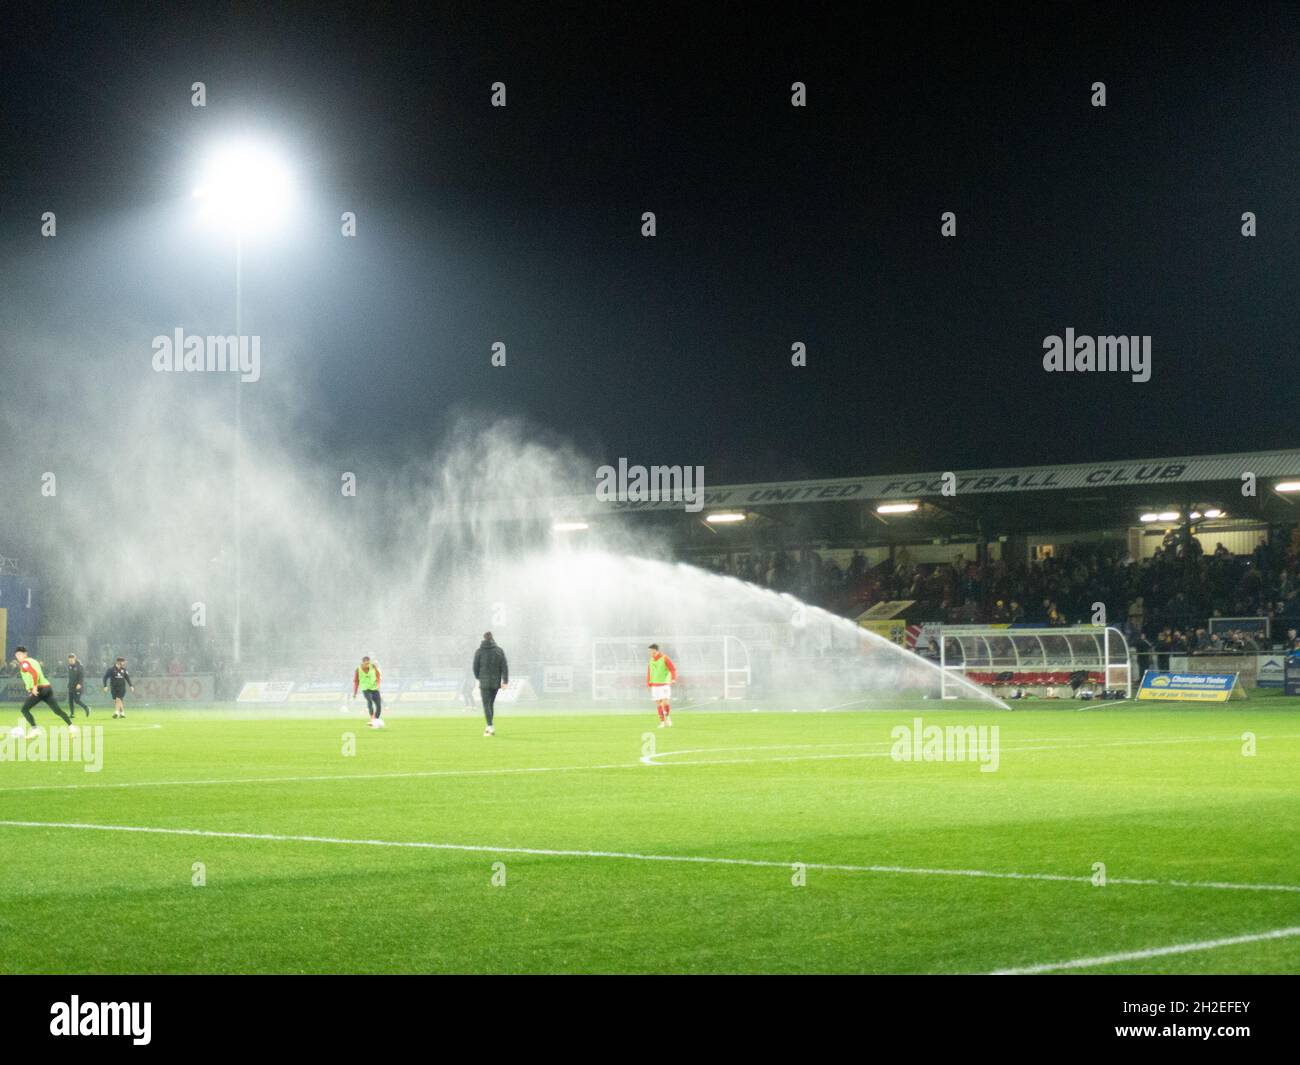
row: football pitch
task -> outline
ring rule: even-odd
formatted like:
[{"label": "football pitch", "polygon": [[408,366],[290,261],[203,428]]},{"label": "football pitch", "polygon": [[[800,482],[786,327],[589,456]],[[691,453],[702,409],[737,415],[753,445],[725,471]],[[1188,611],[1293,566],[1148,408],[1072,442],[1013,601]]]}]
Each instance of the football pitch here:
[{"label": "football pitch", "polygon": [[[102,768],[53,761],[0,762],[0,973],[981,973],[1010,970],[1074,973],[1292,973],[1300,971],[1300,714],[1287,699],[1253,696],[1228,708],[1039,704],[1011,712],[971,703],[900,702],[887,711],[676,712],[674,729],[657,730],[653,714],[499,714],[497,736],[484,738],[479,715],[407,717],[395,706],[382,732],[336,710],[267,717],[244,711],[135,709],[121,722],[99,710],[88,724],[103,726]],[[997,725],[996,760],[898,760],[896,726],[910,728]]]}]

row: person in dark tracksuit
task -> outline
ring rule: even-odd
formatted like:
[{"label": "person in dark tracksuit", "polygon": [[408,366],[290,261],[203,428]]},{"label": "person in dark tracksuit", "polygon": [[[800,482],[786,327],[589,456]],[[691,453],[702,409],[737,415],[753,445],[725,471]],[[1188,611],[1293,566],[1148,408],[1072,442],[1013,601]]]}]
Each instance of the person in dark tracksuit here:
[{"label": "person in dark tracksuit", "polygon": [[134,688],[124,658],[119,656],[106,671],[102,680],[105,691],[109,691],[111,686],[111,695],[114,701],[114,709],[113,718],[125,718],[123,699],[128,688],[134,693]]},{"label": "person in dark tracksuit", "polygon": [[485,736],[494,736],[494,705],[499,688],[508,686],[509,675],[507,658],[503,650],[496,644],[490,631],[484,633],[483,641],[475,653],[473,661],[473,674],[478,681],[486,721]]},{"label": "person in dark tracksuit", "polygon": [[78,704],[89,718],[91,710],[81,697],[84,690],[84,668],[74,653],[68,655],[68,683],[67,700],[69,704],[69,713],[74,716]]}]

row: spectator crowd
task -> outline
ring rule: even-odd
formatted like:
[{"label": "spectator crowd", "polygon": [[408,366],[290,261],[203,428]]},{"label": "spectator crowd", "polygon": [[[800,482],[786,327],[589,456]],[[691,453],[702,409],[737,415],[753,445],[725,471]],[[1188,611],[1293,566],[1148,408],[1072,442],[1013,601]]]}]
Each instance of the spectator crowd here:
[{"label": "spectator crowd", "polygon": [[[1209,618],[1269,618],[1275,643],[1281,633],[1300,628],[1300,529],[1278,529],[1249,555],[1234,555],[1221,543],[1207,553],[1198,538],[1173,529],[1150,558],[1134,559],[1120,541],[1073,543],[1035,562],[969,560],[960,554],[946,563],[913,563],[905,548],[873,568],[859,550],[843,566],[812,548],[736,554],[715,559],[709,568],[854,618],[881,600],[914,600],[921,607],[907,617],[965,624],[1025,622],[1057,626],[1088,624],[1099,620],[1097,605],[1103,606],[1106,623],[1123,628],[1135,638],[1140,634],[1154,645],[1167,641],[1174,653],[1268,650],[1260,646],[1261,634],[1249,626],[1210,629]],[[919,617],[929,609],[934,617]]]}]

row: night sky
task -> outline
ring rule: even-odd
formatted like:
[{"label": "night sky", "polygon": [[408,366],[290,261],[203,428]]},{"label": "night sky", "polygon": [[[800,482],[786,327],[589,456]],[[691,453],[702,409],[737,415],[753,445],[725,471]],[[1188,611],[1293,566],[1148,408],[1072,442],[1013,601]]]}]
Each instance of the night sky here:
[{"label": "night sky", "polygon": [[[1300,24],[1289,5],[1053,5],[1049,12],[941,10],[899,18],[858,9],[771,17],[762,4],[612,13],[604,5],[367,4],[354,6],[166,5],[166,15],[5,5],[0,143],[0,350],[11,414],[23,380],[56,376],[77,402],[96,402],[148,360],[148,337],[189,319],[228,332],[229,261],[214,247],[158,235],[189,194],[195,157],[215,137],[251,128],[282,143],[310,202],[294,230],[248,256],[245,329],[292,339],[258,403],[286,403],[285,428],[315,452],[387,461],[432,447],[453,417],[523,416],[540,436],[569,440],[600,461],[703,464],[712,483],[1294,447],[1300,300]],[[1042,338],[1065,331],[1152,335],[1153,376],[1044,374]],[[58,335],[59,350],[39,353],[15,336]],[[41,211],[58,212],[58,238],[40,237]],[[340,237],[338,216],[358,212],[358,238]],[[139,348],[99,339],[138,327]],[[492,82],[506,82],[508,107],[490,107]],[[208,107],[190,106],[191,82],[207,84]],[[941,212],[957,213],[957,237],[940,236]],[[807,83],[808,106],[791,107],[791,82]],[[656,212],[658,236],[640,236],[641,212]],[[490,366],[490,345],[507,343],[507,368]],[[808,344],[808,366],[789,365],[793,342]],[[1258,215],[1258,237],[1241,236],[1243,211]],[[1092,82],[1106,83],[1107,107],[1091,107]]]}]

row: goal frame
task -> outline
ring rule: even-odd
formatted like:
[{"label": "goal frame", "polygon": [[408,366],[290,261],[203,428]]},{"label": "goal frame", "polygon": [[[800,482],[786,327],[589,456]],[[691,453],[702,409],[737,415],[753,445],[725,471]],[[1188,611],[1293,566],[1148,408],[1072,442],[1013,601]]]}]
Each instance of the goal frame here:
[{"label": "goal frame", "polygon": [[[671,651],[683,645],[711,645],[721,648],[721,668],[694,671],[709,674],[720,673],[722,678],[722,700],[743,699],[751,684],[752,676],[749,650],[742,639],[733,635],[705,634],[686,634],[672,637],[595,637],[592,641],[592,659],[591,680],[593,700],[608,700],[618,698],[621,693],[614,679],[639,676],[644,667],[644,653],[650,643],[659,643]],[[635,672],[630,668],[610,667],[600,659],[601,647],[622,647],[638,650],[641,656]],[[691,673],[687,672],[684,678],[689,683]],[[687,661],[684,668],[689,671],[692,667]],[[683,661],[676,661],[679,668],[683,668]]]}]

